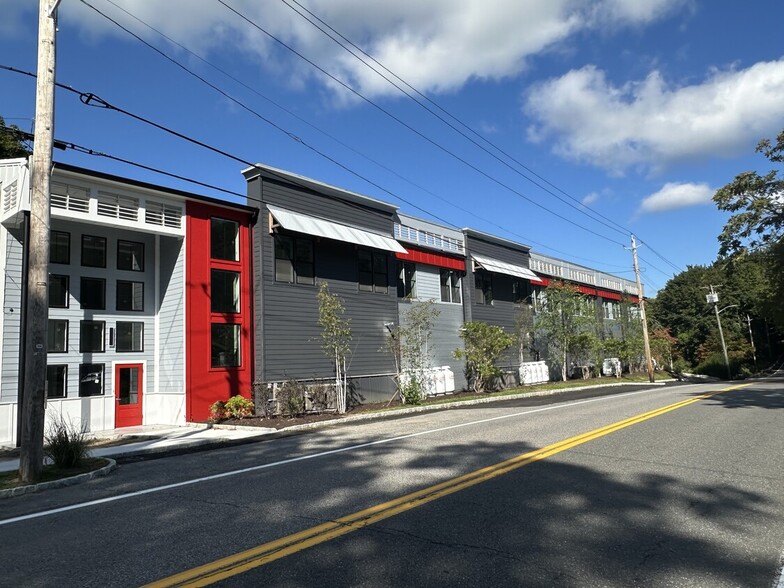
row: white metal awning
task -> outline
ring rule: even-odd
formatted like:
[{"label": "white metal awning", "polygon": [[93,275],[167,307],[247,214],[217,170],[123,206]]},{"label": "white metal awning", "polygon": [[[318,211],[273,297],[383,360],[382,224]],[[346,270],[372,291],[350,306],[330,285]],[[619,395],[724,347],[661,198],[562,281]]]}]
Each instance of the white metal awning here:
[{"label": "white metal awning", "polygon": [[542,283],[542,280],[533,272],[527,268],[498,260],[471,254],[472,259],[484,269],[488,271],[509,275],[526,279],[530,281]]},{"label": "white metal awning", "polygon": [[399,253],[407,253],[406,249],[392,238],[361,229],[294,212],[271,205],[266,205],[269,211],[280,226],[288,230],[311,235]]}]

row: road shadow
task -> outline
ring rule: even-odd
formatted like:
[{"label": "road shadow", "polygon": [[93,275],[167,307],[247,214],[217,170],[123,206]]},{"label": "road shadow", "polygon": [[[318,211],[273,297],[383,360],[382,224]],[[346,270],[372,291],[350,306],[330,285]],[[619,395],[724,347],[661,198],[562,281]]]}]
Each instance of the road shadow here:
[{"label": "road shadow", "polygon": [[[768,386],[764,387],[760,386],[760,382],[749,382],[749,387],[734,390],[722,393],[707,399],[704,402],[709,404],[722,406],[731,409],[751,408],[780,409],[784,408],[784,386],[778,389],[772,389]],[[698,393],[694,393],[693,396],[698,396]]]}]

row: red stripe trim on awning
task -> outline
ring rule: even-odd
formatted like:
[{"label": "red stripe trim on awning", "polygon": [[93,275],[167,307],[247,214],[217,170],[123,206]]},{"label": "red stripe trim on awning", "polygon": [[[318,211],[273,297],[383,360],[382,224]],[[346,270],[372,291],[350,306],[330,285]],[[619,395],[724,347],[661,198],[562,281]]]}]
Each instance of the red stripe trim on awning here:
[{"label": "red stripe trim on awning", "polygon": [[406,244],[407,253],[395,253],[395,257],[400,260],[409,261],[450,269],[460,270],[466,272],[466,261],[462,258],[457,258],[436,253],[428,252],[416,249]]}]

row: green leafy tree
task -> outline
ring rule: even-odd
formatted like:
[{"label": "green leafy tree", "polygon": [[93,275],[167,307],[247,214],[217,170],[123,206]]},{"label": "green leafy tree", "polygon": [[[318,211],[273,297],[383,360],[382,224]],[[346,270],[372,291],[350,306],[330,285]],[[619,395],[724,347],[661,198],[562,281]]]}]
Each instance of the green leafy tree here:
[{"label": "green leafy tree", "polygon": [[465,359],[468,378],[474,391],[483,392],[494,388],[496,378],[502,375],[502,370],[496,365],[503,353],[515,343],[515,338],[504,331],[502,327],[474,321],[465,323],[459,334],[464,343],[464,349],[456,349],[452,354],[458,359]]},{"label": "green leafy tree", "polygon": [[589,353],[595,342],[594,336],[596,316],[593,306],[594,302],[571,285],[563,282],[552,282],[545,290],[545,301],[542,309],[537,315],[536,327],[538,331],[547,342],[548,354],[551,360],[557,360],[561,367],[562,380],[566,382],[568,375],[568,356],[578,357]]},{"label": "green leafy tree", "polygon": [[[733,213],[719,236],[720,248],[719,254],[723,256],[733,255],[766,247],[779,242],[784,234],[784,176],[779,175],[779,171],[774,169],[763,176],[754,171],[744,172],[736,176],[734,180],[717,191],[714,197],[714,201],[720,210]],[[774,163],[784,163],[784,130],[778,135],[775,145],[766,139],[758,144],[756,151],[765,155],[768,160]]]},{"label": "green leafy tree", "polygon": [[20,129],[14,125],[6,126],[4,119],[0,115],[0,159],[26,157],[31,153],[23,142],[20,134]]},{"label": "green leafy tree", "polygon": [[337,411],[340,415],[346,412],[347,385],[346,359],[350,351],[351,332],[349,319],[344,318],[345,307],[340,297],[336,294],[331,293],[327,282],[321,282],[318,293],[319,315],[318,323],[321,328],[322,349],[327,357],[335,363],[335,382]]}]

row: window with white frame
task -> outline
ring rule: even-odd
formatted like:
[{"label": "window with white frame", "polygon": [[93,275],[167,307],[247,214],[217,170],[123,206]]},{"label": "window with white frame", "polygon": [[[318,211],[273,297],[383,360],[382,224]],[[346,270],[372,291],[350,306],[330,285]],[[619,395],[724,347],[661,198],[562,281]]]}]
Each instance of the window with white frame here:
[{"label": "window with white frame", "polygon": [[461,280],[461,273],[457,270],[441,268],[440,273],[441,299],[442,302],[454,303],[461,304],[461,292],[460,288]]}]

